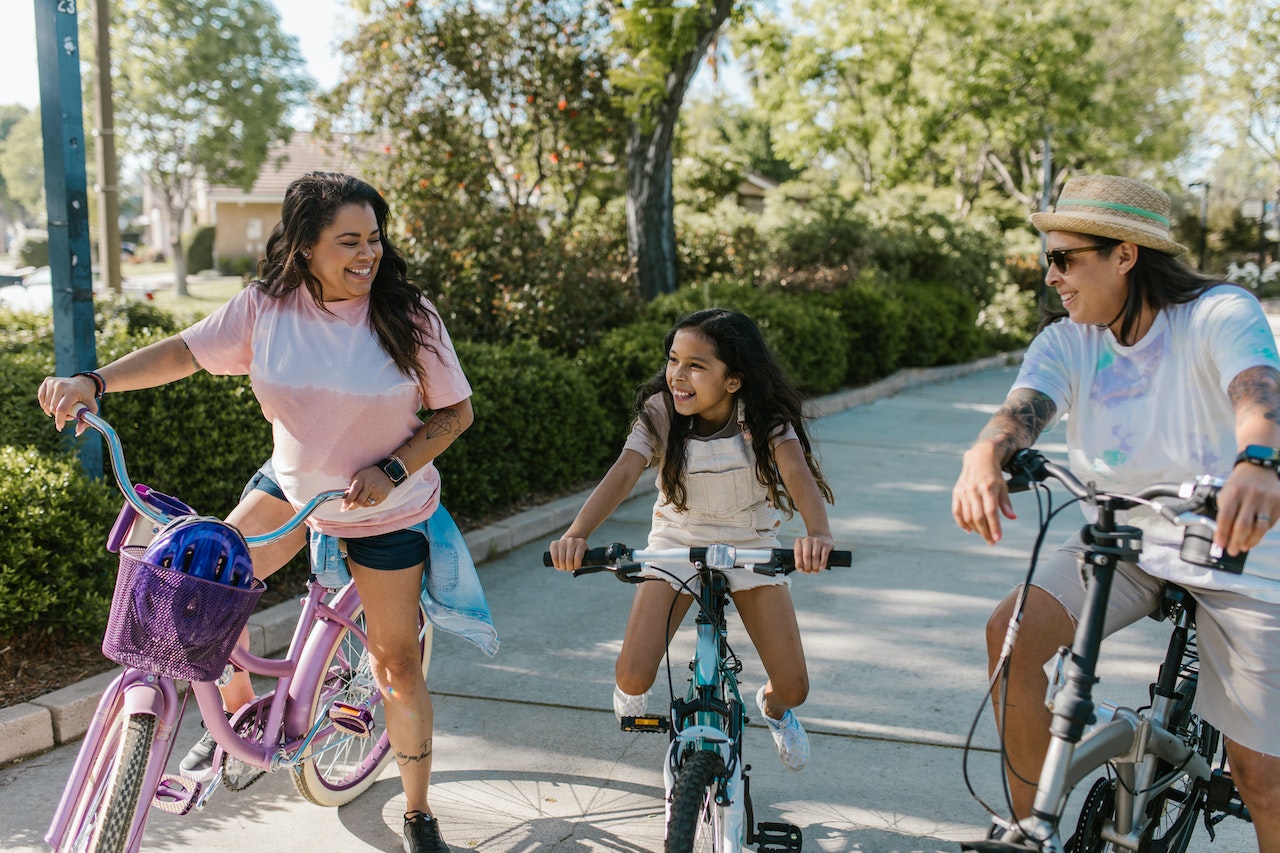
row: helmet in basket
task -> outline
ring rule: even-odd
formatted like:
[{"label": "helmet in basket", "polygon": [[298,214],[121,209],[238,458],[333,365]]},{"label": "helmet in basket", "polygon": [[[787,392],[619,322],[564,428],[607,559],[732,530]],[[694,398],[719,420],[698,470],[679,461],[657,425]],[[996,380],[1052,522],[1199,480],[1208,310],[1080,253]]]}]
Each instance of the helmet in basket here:
[{"label": "helmet in basket", "polygon": [[253,568],[248,546],[243,536],[233,527],[215,518],[191,515],[177,518],[163,527],[148,546],[142,556],[144,562],[164,567],[209,580],[237,586],[250,586],[253,578]]}]

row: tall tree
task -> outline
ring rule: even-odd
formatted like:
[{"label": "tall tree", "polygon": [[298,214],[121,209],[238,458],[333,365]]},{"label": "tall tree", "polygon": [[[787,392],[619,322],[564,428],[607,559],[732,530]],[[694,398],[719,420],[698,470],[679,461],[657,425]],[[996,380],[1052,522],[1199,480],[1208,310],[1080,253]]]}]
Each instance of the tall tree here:
[{"label": "tall tree", "polygon": [[614,82],[628,93],[628,111],[631,119],[626,141],[626,154],[628,250],[641,293],[647,298],[674,291],[678,286],[672,184],[674,139],[681,108],[690,84],[710,46],[734,8],[734,0],[694,0],[677,4],[674,0],[632,0],[621,5],[615,17],[614,49],[619,60],[611,75]]},{"label": "tall tree", "polygon": [[780,147],[798,164],[824,163],[855,176],[851,189],[869,193],[907,181],[953,188],[958,211],[967,212],[982,192],[994,189],[1026,210],[1039,202],[1046,135],[1050,137],[1056,173],[1080,167],[1130,169],[1133,163],[1161,163],[1175,156],[1186,143],[1184,75],[1188,73],[1186,32],[1177,13],[1180,0],[1044,0],[1034,3],[1015,0],[817,0],[794,8],[790,21],[764,16],[740,38],[762,78],[760,98],[776,122]]},{"label": "tall tree", "polygon": [[44,177],[40,111],[16,105],[0,107],[0,218],[15,223],[31,224],[44,219]]},{"label": "tall tree", "polygon": [[111,45],[117,124],[123,148],[130,152],[165,211],[177,294],[186,294],[186,270],[180,233],[199,178],[250,189],[267,157],[271,143],[288,140],[292,130],[283,121],[291,108],[301,105],[312,84],[305,74],[296,40],[280,31],[280,19],[270,0],[120,0],[114,8],[118,22]]}]

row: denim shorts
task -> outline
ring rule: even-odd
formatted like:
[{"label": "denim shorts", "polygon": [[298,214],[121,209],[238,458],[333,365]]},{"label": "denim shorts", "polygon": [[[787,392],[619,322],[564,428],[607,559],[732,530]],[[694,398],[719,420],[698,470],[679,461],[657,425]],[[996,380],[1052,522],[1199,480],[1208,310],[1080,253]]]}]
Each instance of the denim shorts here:
[{"label": "denim shorts", "polygon": [[[426,562],[429,556],[428,541],[420,532],[410,529],[364,537],[348,537],[343,539],[348,557],[357,564],[376,570],[398,570],[410,568]],[[255,489],[264,492],[283,501],[288,500],[275,480],[271,462],[269,459],[253,476],[242,491],[242,498]]]}]

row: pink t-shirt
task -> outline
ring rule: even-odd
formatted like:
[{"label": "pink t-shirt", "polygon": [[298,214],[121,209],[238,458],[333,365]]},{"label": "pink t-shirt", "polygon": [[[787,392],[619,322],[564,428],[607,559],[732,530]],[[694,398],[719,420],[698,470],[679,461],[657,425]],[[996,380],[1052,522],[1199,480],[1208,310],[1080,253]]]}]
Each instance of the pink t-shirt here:
[{"label": "pink t-shirt", "polygon": [[[419,410],[445,408],[471,397],[471,388],[460,366],[447,332],[439,325],[438,354],[423,350],[419,357],[425,388],[400,372],[378,342],[367,322],[369,297],[326,303],[329,313],[317,306],[303,287],[279,298],[270,297],[257,286],[248,287],[211,315],[180,333],[199,365],[212,374],[248,375],[265,417],[272,425],[274,445],[272,459],[278,484],[296,508],[321,491],[347,488],[355,472],[390,455],[422,426]],[[434,463],[414,472],[377,506],[342,512],[336,500],[322,505],[307,522],[320,532],[340,537],[371,536],[398,530],[428,519],[439,503],[440,479]]]}]

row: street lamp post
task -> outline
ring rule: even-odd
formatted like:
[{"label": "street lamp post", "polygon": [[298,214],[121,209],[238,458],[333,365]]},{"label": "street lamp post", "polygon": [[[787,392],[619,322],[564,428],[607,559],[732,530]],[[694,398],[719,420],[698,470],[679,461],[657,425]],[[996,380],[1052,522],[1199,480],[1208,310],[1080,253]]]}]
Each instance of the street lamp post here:
[{"label": "street lamp post", "polygon": [[1201,187],[1202,191],[1200,210],[1198,242],[1198,269],[1203,272],[1205,268],[1207,245],[1207,226],[1210,185],[1209,181],[1197,181],[1189,184],[1189,188]]}]

